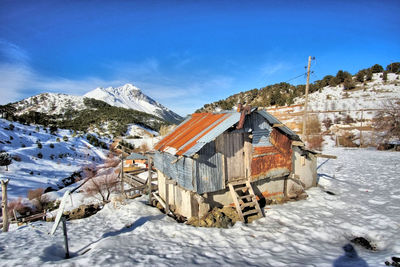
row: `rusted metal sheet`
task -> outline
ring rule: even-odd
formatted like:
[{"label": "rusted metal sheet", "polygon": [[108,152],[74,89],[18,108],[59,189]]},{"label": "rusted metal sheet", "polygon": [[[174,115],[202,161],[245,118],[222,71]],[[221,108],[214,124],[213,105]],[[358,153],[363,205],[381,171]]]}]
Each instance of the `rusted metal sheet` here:
[{"label": "rusted metal sheet", "polygon": [[240,117],[240,113],[234,112],[236,113],[230,112],[226,113],[228,117],[222,121],[217,125],[212,130],[202,137],[196,142],[196,144],[186,151],[183,155],[186,156],[192,156],[197,152],[206,144],[214,140],[223,133],[229,128],[236,123],[237,123]]},{"label": "rusted metal sheet", "polygon": [[225,113],[219,113],[215,114],[209,113],[198,113],[192,114],[190,118],[181,123],[174,131],[162,139],[155,147],[156,150],[170,153],[174,155],[179,155],[192,156],[197,152],[205,145],[236,123],[237,123],[240,117],[240,113],[234,112],[227,112]]},{"label": "rusted metal sheet", "polygon": [[251,179],[255,180],[263,178],[288,174],[292,168],[292,156],[291,141],[288,137],[277,130],[273,129],[270,136],[270,141],[273,146],[259,147],[253,147],[253,154],[251,164]]}]

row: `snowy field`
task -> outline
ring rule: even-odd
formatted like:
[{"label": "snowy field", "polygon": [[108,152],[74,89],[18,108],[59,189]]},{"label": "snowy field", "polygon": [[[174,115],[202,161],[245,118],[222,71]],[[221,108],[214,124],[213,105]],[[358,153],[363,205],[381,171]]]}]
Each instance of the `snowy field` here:
[{"label": "snowy field", "polygon": [[[47,235],[53,223],[38,222],[30,226],[22,226],[7,233],[0,233],[0,266],[7,266],[191,266],[195,265],[212,266],[331,266],[334,261],[344,254],[342,247],[355,237],[363,237],[368,239],[377,251],[370,251],[358,245],[354,245],[360,257],[367,262],[369,266],[385,266],[384,262],[394,256],[400,256],[400,181],[398,171],[400,164],[400,153],[378,151],[366,149],[353,149],[334,148],[324,152],[338,155],[338,160],[329,160],[318,169],[320,183],[324,188],[319,187],[308,190],[309,198],[305,200],[266,207],[266,217],[247,225],[239,223],[228,229],[197,228],[183,224],[179,224],[156,209],[145,205],[146,197],[131,200],[124,205],[109,204],[97,214],[89,218],[67,222],[71,253],[74,258],[64,260],[62,229],[58,229],[54,236]],[[335,195],[326,193],[332,191]]]}]

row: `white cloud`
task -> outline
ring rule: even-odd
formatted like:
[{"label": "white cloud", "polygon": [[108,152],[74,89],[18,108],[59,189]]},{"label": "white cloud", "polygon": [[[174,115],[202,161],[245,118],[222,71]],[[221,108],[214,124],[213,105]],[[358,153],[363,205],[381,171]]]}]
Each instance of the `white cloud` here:
[{"label": "white cloud", "polygon": [[[12,44],[0,40],[0,50],[2,54],[7,60],[0,61],[0,104],[4,104],[17,101],[37,93],[48,92],[53,92],[77,95],[83,95],[89,91],[97,87],[120,86],[126,83],[133,83],[144,91],[143,92],[162,104],[180,114],[185,115],[192,112],[206,103],[214,101],[215,93],[228,90],[232,87],[234,80],[231,76],[214,75],[204,72],[182,76],[178,75],[167,75],[161,70],[160,63],[157,59],[151,58],[147,59],[140,63],[124,62],[115,62],[104,66],[108,69],[110,78],[106,79],[99,77],[85,77],[78,79],[70,79],[63,77],[55,77],[45,76],[32,69],[29,63],[29,56],[24,50]],[[189,63],[190,59],[182,57],[182,61],[176,60],[178,68]]]},{"label": "white cloud", "polygon": [[9,62],[14,62],[21,63],[21,62],[25,63],[29,61],[29,57],[26,51],[18,46],[3,39],[0,39],[0,58],[2,61]]}]

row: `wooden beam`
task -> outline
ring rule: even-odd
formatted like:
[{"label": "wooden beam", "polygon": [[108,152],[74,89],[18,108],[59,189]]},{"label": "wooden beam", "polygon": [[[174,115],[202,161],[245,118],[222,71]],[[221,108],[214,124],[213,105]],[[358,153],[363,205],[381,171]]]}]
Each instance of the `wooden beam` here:
[{"label": "wooden beam", "polygon": [[303,142],[299,141],[292,141],[292,146],[305,146],[305,144]]},{"label": "wooden beam", "polygon": [[165,182],[166,184],[170,184],[175,185],[178,183],[174,180],[170,179],[166,179]]},{"label": "wooden beam", "polygon": [[319,153],[314,155],[317,157],[332,159],[337,159],[337,156],[333,155],[328,155]]},{"label": "wooden beam", "polygon": [[149,196],[148,194],[149,199],[148,200],[148,204],[151,205],[152,203],[152,170],[152,160],[151,156],[148,156],[148,177],[147,181],[148,191]]},{"label": "wooden beam", "polygon": [[280,123],[278,124],[273,124],[272,127],[276,128],[277,127],[281,127],[286,126],[284,124]]}]

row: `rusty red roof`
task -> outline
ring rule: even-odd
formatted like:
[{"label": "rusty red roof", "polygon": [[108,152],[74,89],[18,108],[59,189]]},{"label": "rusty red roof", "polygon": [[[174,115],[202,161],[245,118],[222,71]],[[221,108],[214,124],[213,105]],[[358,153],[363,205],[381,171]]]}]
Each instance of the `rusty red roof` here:
[{"label": "rusty red roof", "polygon": [[[192,155],[200,149],[206,142],[201,142],[206,136],[217,136],[238,121],[240,113],[235,112],[221,113],[216,114],[210,113],[193,113],[190,118],[181,123],[175,130],[160,141],[155,147],[156,150],[161,151],[168,152],[175,155],[188,155],[187,152]],[[196,145],[198,149],[195,148]]]}]

